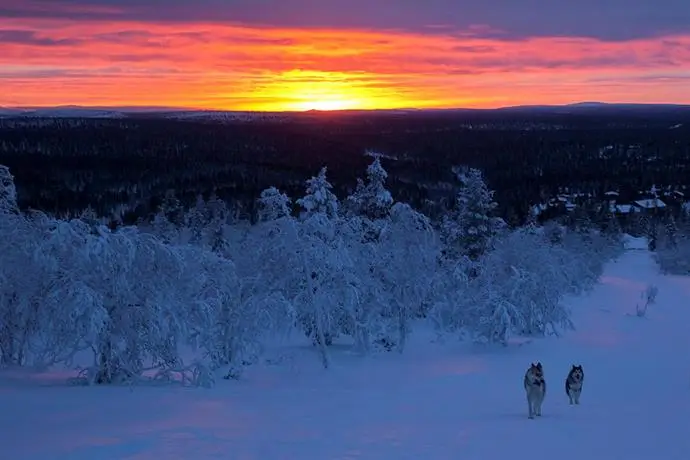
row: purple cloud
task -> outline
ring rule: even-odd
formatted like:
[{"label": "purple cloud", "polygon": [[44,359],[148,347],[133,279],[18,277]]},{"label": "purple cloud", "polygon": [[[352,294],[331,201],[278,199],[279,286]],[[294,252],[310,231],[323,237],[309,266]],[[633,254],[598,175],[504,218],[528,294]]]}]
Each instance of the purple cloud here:
[{"label": "purple cloud", "polygon": [[0,43],[17,44],[40,46],[71,46],[79,43],[81,41],[74,39],[56,39],[37,36],[36,32],[30,30],[4,29],[0,29]]},{"label": "purple cloud", "polygon": [[685,33],[690,33],[690,2],[686,0],[666,0],[662,3],[654,0],[409,0],[123,0],[0,0],[0,17],[26,17],[158,21],[163,22],[208,21],[263,26],[391,29],[430,33],[463,33],[470,30],[476,35],[495,38],[516,39],[539,36],[590,37],[608,41],[616,41]]}]

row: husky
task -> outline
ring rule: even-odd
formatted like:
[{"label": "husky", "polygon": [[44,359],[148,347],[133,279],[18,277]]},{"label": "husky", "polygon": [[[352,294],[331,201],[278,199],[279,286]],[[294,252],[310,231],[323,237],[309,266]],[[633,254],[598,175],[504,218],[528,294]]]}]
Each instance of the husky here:
[{"label": "husky", "polygon": [[569,372],[565,381],[565,391],[569,398],[570,404],[574,404],[579,405],[580,396],[582,391],[584,376],[584,372],[581,365],[572,365],[571,369]]},{"label": "husky", "polygon": [[537,416],[541,416],[541,408],[546,392],[546,385],[542,365],[539,361],[536,365],[533,362],[526,372],[524,378],[524,386],[526,393],[528,408],[528,418],[533,419],[535,415]]}]

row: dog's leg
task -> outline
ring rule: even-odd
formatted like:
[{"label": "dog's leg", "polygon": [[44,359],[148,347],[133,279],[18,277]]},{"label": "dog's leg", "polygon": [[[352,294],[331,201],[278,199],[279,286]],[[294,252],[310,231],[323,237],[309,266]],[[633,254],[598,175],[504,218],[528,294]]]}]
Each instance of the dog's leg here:
[{"label": "dog's leg", "polygon": [[579,401],[580,399],[581,390],[578,390],[575,394],[575,404],[578,405],[581,403]]},{"label": "dog's leg", "polygon": [[573,392],[570,390],[567,391],[567,392],[569,399],[569,404],[572,405],[574,404]]},{"label": "dog's leg", "polygon": [[529,394],[527,395],[528,413],[528,417],[529,419],[533,419],[534,417],[534,413],[532,401],[530,398]]},{"label": "dog's leg", "polygon": [[536,403],[536,414],[539,418],[542,414],[541,408],[543,401],[543,396],[539,398]]}]

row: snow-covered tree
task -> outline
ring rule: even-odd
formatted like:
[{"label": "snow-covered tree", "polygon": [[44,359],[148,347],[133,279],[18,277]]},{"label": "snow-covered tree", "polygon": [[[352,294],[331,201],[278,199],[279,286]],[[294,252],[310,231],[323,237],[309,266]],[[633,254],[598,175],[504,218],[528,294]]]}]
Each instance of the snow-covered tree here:
[{"label": "snow-covered tree", "polygon": [[665,224],[664,229],[665,230],[663,235],[666,245],[671,248],[676,248],[678,241],[678,228],[675,220],[673,216],[669,215]]},{"label": "snow-covered tree", "polygon": [[302,198],[297,200],[297,204],[302,207],[308,216],[318,215],[322,215],[330,219],[334,219],[338,216],[339,204],[337,197],[332,192],[332,186],[326,177],[327,169],[328,168],[324,167],[319,171],[318,175],[307,180],[306,195]]},{"label": "snow-covered tree", "polygon": [[353,194],[349,196],[346,202],[348,210],[355,215],[365,216],[372,220],[384,218],[388,216],[393,205],[393,199],[390,193],[385,186],[388,174],[380,163],[380,156],[375,156],[374,160],[368,167],[366,173],[366,182],[358,179],[356,189]]},{"label": "snow-covered tree", "polygon": [[372,331],[379,342],[383,340],[385,346],[397,345],[398,350],[402,351],[411,328],[411,322],[423,314],[422,304],[429,296],[432,286],[433,275],[439,254],[439,247],[435,233],[427,217],[412,209],[408,204],[397,203],[391,208],[390,217],[383,229],[379,240],[371,246],[370,273],[378,291],[373,298],[379,301],[378,327]]},{"label": "snow-covered tree", "polygon": [[[507,310],[511,320],[507,328],[523,335],[534,335],[557,334],[562,330],[571,328],[570,313],[561,303],[562,297],[567,293],[565,268],[555,264],[557,248],[542,236],[533,232],[519,230],[505,235],[497,241],[495,250],[488,254],[482,265],[482,275],[488,280],[487,289],[494,289],[504,301],[502,305],[511,305]],[[487,316],[494,316],[491,306]]]},{"label": "snow-covered tree", "polygon": [[177,226],[169,220],[165,213],[161,210],[159,210],[154,217],[152,223],[152,233],[166,243],[175,243],[179,242],[181,228]]},{"label": "snow-covered tree", "polygon": [[322,168],[318,175],[308,180],[305,196],[296,202],[304,208],[299,223],[298,265],[294,268],[300,290],[293,302],[305,333],[310,336],[319,348],[324,367],[329,367],[329,359],[326,347],[339,332],[351,329],[348,311],[352,311],[356,296],[356,284],[354,274],[354,266],[342,237],[338,231],[340,223],[338,215],[339,204],[337,198],[331,191],[332,185],[326,180],[326,168]]},{"label": "snow-covered tree", "polygon": [[[195,245],[210,249],[220,254],[225,255],[228,249],[228,243],[225,237],[226,230],[230,214],[227,204],[213,193],[206,202],[202,196],[198,196],[195,205],[184,214],[184,228],[177,226],[177,231],[190,233],[187,238],[181,238],[182,241],[188,241]],[[175,233],[170,231],[170,226],[159,215],[154,222],[157,235],[161,236],[167,241],[174,241],[167,236]]]},{"label": "snow-covered tree", "polygon": [[[185,215],[185,225],[190,234],[189,239],[190,243],[199,245],[203,243],[204,232],[208,224],[207,209],[206,201],[204,199],[202,195],[198,195],[195,204]],[[161,223],[159,220],[159,226]]]},{"label": "snow-covered tree", "polygon": [[207,209],[207,218],[212,228],[225,225],[227,224],[231,214],[226,202],[219,197],[214,193],[212,193],[206,205]]},{"label": "snow-covered tree", "polygon": [[291,199],[274,187],[271,187],[261,192],[259,200],[259,221],[271,221],[290,216],[291,214]]},{"label": "snow-covered tree", "polygon": [[330,222],[322,216],[315,216],[301,223],[299,254],[301,262],[295,269],[299,284],[299,292],[293,302],[305,331],[319,348],[324,366],[328,367],[330,362],[326,348],[339,333],[352,333],[352,314],[358,302],[358,281],[355,275],[354,264],[346,247],[336,233]]},{"label": "snow-covered tree", "polygon": [[[33,335],[40,332],[40,327],[37,321],[40,298],[39,284],[43,277],[43,271],[38,264],[33,263],[33,255],[38,241],[36,233],[23,216],[13,212],[14,208],[10,206],[3,206],[0,210],[0,364],[24,365],[31,350],[31,342]],[[8,199],[2,204],[7,204]]]},{"label": "snow-covered tree", "polygon": [[232,256],[237,272],[238,291],[233,302],[237,309],[246,320],[236,324],[244,324],[244,338],[241,353],[237,352],[231,375],[238,375],[238,363],[250,363],[256,359],[260,350],[261,339],[267,334],[272,333],[280,334],[290,332],[296,315],[293,299],[298,295],[298,277],[294,269],[303,261],[298,257],[299,241],[299,224],[282,205],[271,206],[280,202],[285,205],[289,200],[275,189],[264,191],[259,200],[260,220],[257,224],[235,232],[237,239],[234,243]]},{"label": "snow-covered tree", "polygon": [[90,380],[100,383],[107,383],[138,377],[149,367],[156,369],[178,366],[178,343],[184,332],[184,326],[179,314],[185,310],[186,302],[179,289],[183,284],[184,264],[180,254],[151,235],[142,234],[132,227],[112,232],[101,226],[95,235],[90,237],[86,249],[87,262],[81,275],[84,283],[95,295],[103,321],[103,326],[91,347],[95,350],[96,359],[88,374]]},{"label": "snow-covered tree", "polygon": [[346,199],[347,213],[341,222],[340,231],[356,266],[360,301],[354,306],[353,331],[356,345],[363,351],[368,351],[372,345],[381,346],[387,350],[397,348],[402,352],[412,319],[423,314],[422,304],[427,299],[438,254],[435,233],[427,218],[407,205],[400,203],[394,204],[390,192],[384,187],[387,176],[378,156],[367,169],[367,182],[359,181],[356,191]]},{"label": "snow-covered tree", "polygon": [[655,256],[659,264],[661,269],[664,273],[684,275],[690,274],[690,233],[686,225],[683,230],[679,229],[674,219],[670,216],[663,230],[658,232],[659,238]]},{"label": "snow-covered tree", "polygon": [[32,355],[34,365],[49,365],[55,363],[71,364],[72,357],[79,352],[89,348],[96,343],[107,322],[107,311],[102,307],[103,293],[95,289],[93,284],[87,282],[86,276],[95,265],[105,265],[108,261],[92,257],[89,250],[95,239],[99,227],[91,223],[86,223],[76,219],[68,221],[60,220],[40,219],[39,234],[33,260],[43,273],[43,279],[40,288],[42,333],[37,335]]},{"label": "snow-covered tree", "polygon": [[251,302],[255,299],[244,294],[242,280],[234,262],[211,251],[187,248],[184,259],[187,270],[195,274],[187,278],[185,285],[190,304],[187,310],[186,324],[188,329],[187,340],[195,350],[201,351],[201,355],[196,357],[192,366],[201,384],[211,384],[215,378],[215,371],[223,369],[224,377],[239,377],[244,364],[255,361],[258,350],[258,346],[263,333],[270,330],[266,320],[266,308],[270,306],[263,302]]},{"label": "snow-covered tree", "polygon": [[6,166],[0,164],[0,213],[16,213],[18,212],[16,188],[14,182],[14,177]]},{"label": "snow-covered tree", "polygon": [[457,176],[461,184],[461,188],[456,198],[456,203],[454,209],[444,217],[442,224],[442,234],[447,247],[447,251],[451,258],[456,258],[464,255],[475,261],[490,248],[492,239],[505,224],[501,219],[494,216],[495,209],[497,205],[493,198],[493,192],[489,190],[480,170],[471,168],[465,170],[456,170]]},{"label": "snow-covered tree", "polygon": [[184,211],[180,202],[176,196],[174,190],[168,190],[165,195],[159,207],[159,211],[163,213],[169,222],[178,227],[184,225]]}]

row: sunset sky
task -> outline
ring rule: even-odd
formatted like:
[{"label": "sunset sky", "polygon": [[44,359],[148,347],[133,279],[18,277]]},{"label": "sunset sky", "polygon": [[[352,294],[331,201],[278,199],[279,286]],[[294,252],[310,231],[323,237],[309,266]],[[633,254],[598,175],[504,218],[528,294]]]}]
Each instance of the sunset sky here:
[{"label": "sunset sky", "polygon": [[98,106],[157,106],[243,110],[362,109],[412,107],[494,107],[525,104],[558,104],[582,101],[690,103],[690,0],[175,0],[0,0],[0,106],[47,106],[72,104]]}]

